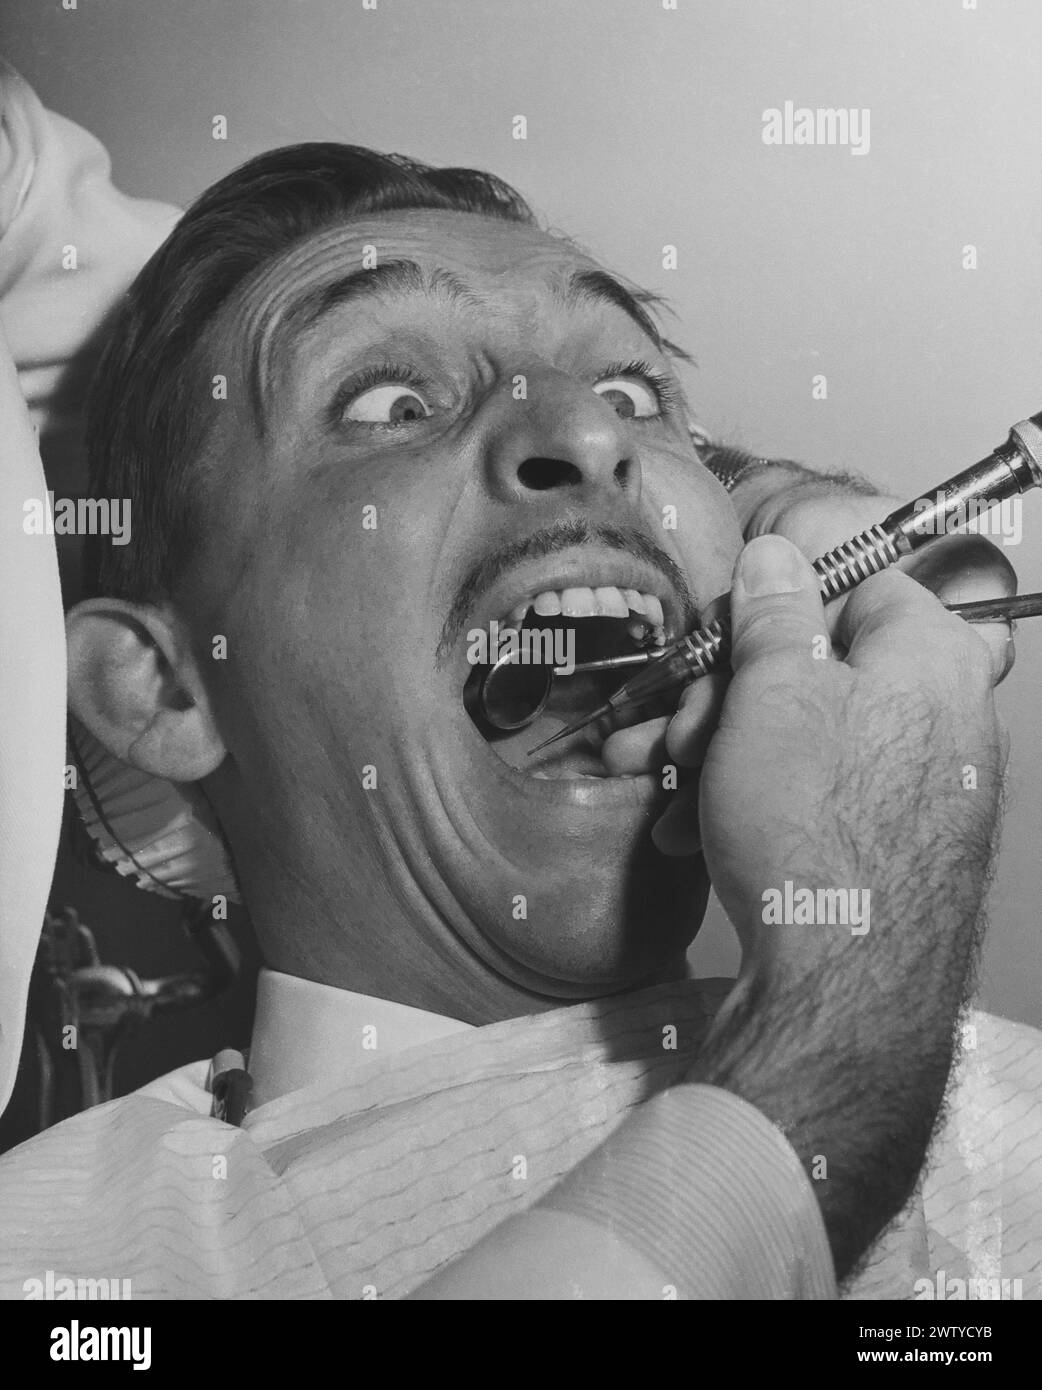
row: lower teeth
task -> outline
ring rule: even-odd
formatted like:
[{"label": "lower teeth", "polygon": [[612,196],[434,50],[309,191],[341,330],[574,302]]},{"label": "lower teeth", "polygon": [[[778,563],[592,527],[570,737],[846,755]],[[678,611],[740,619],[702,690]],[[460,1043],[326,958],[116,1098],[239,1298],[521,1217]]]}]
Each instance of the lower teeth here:
[{"label": "lower teeth", "polygon": [[538,771],[531,774],[532,779],[543,780],[607,780],[607,775],[588,774],[574,771],[568,771],[552,776],[544,771]]}]

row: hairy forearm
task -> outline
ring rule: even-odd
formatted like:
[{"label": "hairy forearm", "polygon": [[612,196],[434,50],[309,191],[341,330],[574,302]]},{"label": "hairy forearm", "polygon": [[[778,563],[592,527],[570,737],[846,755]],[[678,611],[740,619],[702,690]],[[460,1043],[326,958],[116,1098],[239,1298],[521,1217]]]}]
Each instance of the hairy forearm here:
[{"label": "hairy forearm", "polygon": [[[970,992],[997,832],[1003,757],[989,722],[979,733],[919,705],[917,692],[882,688],[856,718],[862,749],[841,741],[832,770],[829,810],[814,829],[789,831],[781,819],[774,845],[748,855],[740,893],[725,880],[717,887],[746,949],[742,975],[689,1079],[726,1088],[755,1106],[783,1130],[814,1183],[839,1279],[847,1277],[886,1225],[900,1212],[914,1189],[943,1099],[959,1017]],[[870,893],[870,925],[858,936],[837,925],[778,925],[765,922],[762,889],[785,880],[813,887],[855,886]],[[977,776],[974,790],[964,790],[958,772],[972,759]],[[819,739],[827,747],[836,734],[821,720]],[[956,707],[963,692],[949,686]]]},{"label": "hairy forearm", "polygon": [[[688,1079],[725,1088],[752,1104],[782,1129],[812,1179],[827,1230],[838,1280],[848,1276],[889,1221],[901,1211],[913,1191],[937,1119],[951,1065],[958,1020],[968,994],[979,936],[979,907],[987,864],[976,860],[939,891],[924,883],[918,892],[878,894],[881,909],[873,909],[873,931],[809,971],[793,968],[753,969],[741,980]],[[877,915],[900,913],[899,924],[876,921]]]},{"label": "hairy forearm", "polygon": [[954,1016],[937,1009],[927,1027],[894,1029],[881,1025],[887,1035],[867,1044],[854,1020],[841,1025],[808,1016],[806,993],[794,994],[753,985],[691,1074],[691,1080],[722,1087],[751,1103],[782,1130],[813,1180],[839,1281],[847,1277],[889,1221],[903,1208],[915,1187],[941,1102],[951,1060]]}]

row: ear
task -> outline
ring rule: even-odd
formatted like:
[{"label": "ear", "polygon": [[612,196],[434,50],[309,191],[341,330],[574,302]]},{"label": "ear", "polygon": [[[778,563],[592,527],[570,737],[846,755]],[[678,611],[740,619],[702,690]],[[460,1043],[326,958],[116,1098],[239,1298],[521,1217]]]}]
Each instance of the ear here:
[{"label": "ear", "polygon": [[148,773],[179,782],[197,781],[215,771],[227,753],[215,724],[211,705],[186,637],[177,621],[153,606],[102,598],[79,603],[66,618],[69,705],[73,713],[114,756]]}]

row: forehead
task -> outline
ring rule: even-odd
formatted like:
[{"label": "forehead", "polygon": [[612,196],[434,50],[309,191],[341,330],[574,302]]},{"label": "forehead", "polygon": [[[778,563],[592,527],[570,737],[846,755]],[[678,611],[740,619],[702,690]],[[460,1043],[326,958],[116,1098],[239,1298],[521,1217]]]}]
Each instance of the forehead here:
[{"label": "forehead", "polygon": [[300,242],[261,270],[244,288],[233,309],[232,340],[246,352],[251,394],[262,399],[273,369],[285,359],[302,336],[340,308],[365,306],[368,321],[379,307],[424,298],[430,303],[482,313],[502,323],[512,319],[530,325],[546,313],[624,315],[657,349],[663,346],[654,321],[645,306],[653,298],[618,280],[572,242],[529,225],[472,214],[425,210],[409,210],[349,219]]},{"label": "forehead", "polygon": [[321,231],[299,243],[269,265],[247,288],[254,319],[272,301],[292,299],[296,293],[348,272],[392,260],[412,260],[430,269],[442,269],[465,281],[502,287],[511,283],[536,290],[564,280],[571,270],[600,270],[598,264],[567,239],[526,224],[474,214],[414,209],[351,219]]}]

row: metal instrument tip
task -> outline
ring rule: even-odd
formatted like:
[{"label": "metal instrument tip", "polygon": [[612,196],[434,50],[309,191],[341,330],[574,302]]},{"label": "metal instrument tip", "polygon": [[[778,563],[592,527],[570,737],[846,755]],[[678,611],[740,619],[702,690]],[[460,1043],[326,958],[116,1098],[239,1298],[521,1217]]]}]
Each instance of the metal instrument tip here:
[{"label": "metal instrument tip", "polygon": [[605,715],[612,712],[613,708],[610,703],[606,703],[588,715],[563,728],[528,751],[526,756],[530,757],[551,745],[570,736]]}]

